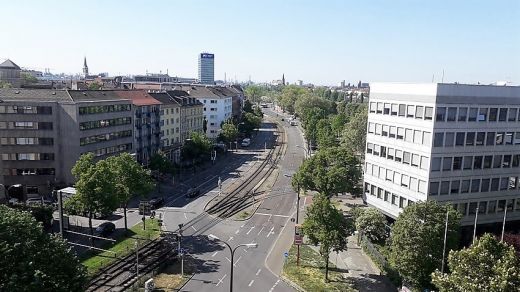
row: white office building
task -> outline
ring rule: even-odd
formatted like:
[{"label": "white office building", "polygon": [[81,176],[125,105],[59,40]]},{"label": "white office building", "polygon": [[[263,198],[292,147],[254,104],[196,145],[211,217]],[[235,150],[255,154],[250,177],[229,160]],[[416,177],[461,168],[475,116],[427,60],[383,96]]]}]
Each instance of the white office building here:
[{"label": "white office building", "polygon": [[520,86],[473,85],[461,84],[427,84],[371,83],[364,179],[365,198],[368,204],[377,208],[390,217],[396,218],[403,208],[418,201],[435,200],[451,204],[463,214],[462,225],[472,225],[478,212],[478,224],[502,222],[507,207],[507,221],[520,220],[520,192],[518,179],[520,171]]},{"label": "white office building", "polygon": [[198,78],[200,83],[205,84],[214,84],[214,54],[208,53],[201,53],[199,54],[198,63]]}]

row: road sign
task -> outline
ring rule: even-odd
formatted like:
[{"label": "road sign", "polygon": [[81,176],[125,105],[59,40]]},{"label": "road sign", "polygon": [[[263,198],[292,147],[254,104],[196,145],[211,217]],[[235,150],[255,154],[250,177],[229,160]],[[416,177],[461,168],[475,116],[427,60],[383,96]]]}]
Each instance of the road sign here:
[{"label": "road sign", "polygon": [[301,245],[303,242],[303,233],[301,229],[301,225],[300,224],[296,224],[298,225],[295,225],[294,244],[297,245]]},{"label": "road sign", "polygon": [[284,256],[286,259],[289,255],[289,253],[288,252],[284,252]]},{"label": "road sign", "polygon": [[291,218],[290,220],[291,222],[295,222],[295,218]]}]

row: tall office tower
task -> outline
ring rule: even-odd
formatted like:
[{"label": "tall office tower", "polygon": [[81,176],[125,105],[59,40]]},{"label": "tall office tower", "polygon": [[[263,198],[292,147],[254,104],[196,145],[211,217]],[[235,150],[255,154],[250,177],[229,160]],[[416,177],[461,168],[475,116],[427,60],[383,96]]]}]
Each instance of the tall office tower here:
[{"label": "tall office tower", "polygon": [[200,83],[205,84],[214,84],[214,54],[208,53],[201,53],[199,54],[198,65],[198,78]]},{"label": "tall office tower", "polygon": [[520,86],[471,85],[463,84],[416,84],[376,83],[370,85],[370,97],[364,180],[364,196],[368,204],[377,208],[390,217],[396,218],[403,208],[418,201],[433,200],[452,205],[463,214],[462,225],[472,225],[478,211],[478,224],[502,222],[507,209],[507,221],[520,220],[520,193],[518,180],[520,167]]}]

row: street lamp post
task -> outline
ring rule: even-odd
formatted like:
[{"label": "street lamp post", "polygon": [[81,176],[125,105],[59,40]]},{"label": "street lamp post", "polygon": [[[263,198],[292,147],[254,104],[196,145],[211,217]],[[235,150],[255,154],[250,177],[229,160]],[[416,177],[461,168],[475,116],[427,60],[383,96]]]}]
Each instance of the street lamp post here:
[{"label": "street lamp post", "polygon": [[211,234],[207,236],[209,237],[207,238],[214,240],[218,240],[226,245],[229,249],[231,254],[231,258],[230,283],[230,290],[228,291],[232,292],[233,291],[233,287],[234,259],[234,255],[236,251],[239,247],[249,247],[247,248],[253,247],[255,248],[259,245],[256,243],[244,244],[240,244],[233,248],[226,242],[222,240],[221,240],[216,236],[212,234]]}]

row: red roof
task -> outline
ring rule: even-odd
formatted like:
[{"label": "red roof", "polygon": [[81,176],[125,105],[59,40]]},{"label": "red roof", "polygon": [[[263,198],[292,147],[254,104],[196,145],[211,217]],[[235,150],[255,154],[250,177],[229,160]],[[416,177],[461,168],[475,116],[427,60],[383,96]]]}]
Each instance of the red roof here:
[{"label": "red roof", "polygon": [[117,89],[116,94],[122,98],[133,100],[132,101],[133,104],[138,106],[149,105],[155,105],[162,104],[162,103],[154,98],[145,91],[143,90],[118,90]]}]

